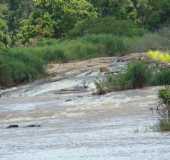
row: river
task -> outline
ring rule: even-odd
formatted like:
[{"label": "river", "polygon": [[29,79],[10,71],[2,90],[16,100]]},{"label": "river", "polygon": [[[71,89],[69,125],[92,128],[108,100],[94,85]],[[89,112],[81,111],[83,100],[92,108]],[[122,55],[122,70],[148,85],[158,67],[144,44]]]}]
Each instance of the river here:
[{"label": "river", "polygon": [[[103,75],[99,70],[99,66],[107,67],[115,73],[126,66],[126,62],[118,62],[113,58],[104,58],[84,62],[53,66],[49,70],[49,74],[53,73],[51,77],[45,80],[42,80],[18,87],[11,88],[6,90],[1,90],[0,107],[0,160],[90,160],[169,160],[170,154],[170,133],[161,133],[154,127],[158,124],[159,118],[157,113],[154,109],[158,102],[158,93],[159,87],[150,87],[139,90],[131,90],[109,93],[103,96],[91,95],[94,91],[94,81]],[[17,128],[6,129],[6,127],[15,124],[20,126]],[[40,127],[25,127],[33,124],[40,125]]]}]

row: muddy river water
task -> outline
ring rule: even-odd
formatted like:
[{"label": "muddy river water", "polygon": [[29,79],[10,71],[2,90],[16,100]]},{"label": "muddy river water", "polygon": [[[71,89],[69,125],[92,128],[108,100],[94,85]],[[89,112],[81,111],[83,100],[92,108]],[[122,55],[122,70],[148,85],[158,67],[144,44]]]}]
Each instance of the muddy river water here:
[{"label": "muddy river water", "polygon": [[[94,88],[94,81],[103,74],[99,72],[98,66],[107,64],[107,67],[116,72],[126,66],[124,63],[116,62],[112,58],[99,60],[94,64],[87,63],[87,67],[84,63],[82,68],[73,65],[70,69],[70,66],[61,66],[62,73],[55,73],[52,77],[47,80],[35,82],[31,84],[13,88],[6,90],[1,90],[0,107],[0,160],[89,160],[169,160],[170,154],[170,133],[160,133],[155,128],[159,120],[159,117],[155,110],[151,110],[156,106],[158,100],[157,95],[159,87],[152,87],[139,90],[132,90],[117,92],[113,92],[102,96],[92,95]],[[18,128],[7,129],[6,126],[18,124]],[[25,127],[33,124],[41,126],[39,127]]]}]

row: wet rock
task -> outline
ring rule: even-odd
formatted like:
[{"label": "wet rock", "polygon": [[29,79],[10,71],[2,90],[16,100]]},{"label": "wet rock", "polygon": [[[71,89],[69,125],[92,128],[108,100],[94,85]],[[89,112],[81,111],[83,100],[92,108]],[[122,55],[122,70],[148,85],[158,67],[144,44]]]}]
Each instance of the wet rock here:
[{"label": "wet rock", "polygon": [[101,73],[105,72],[109,72],[110,70],[106,67],[100,67],[99,69]]},{"label": "wet rock", "polygon": [[88,88],[88,85],[86,81],[83,81],[83,88],[86,89]]},{"label": "wet rock", "polygon": [[37,128],[42,126],[40,125],[34,124],[30,124],[30,125],[25,126],[25,128]]},{"label": "wet rock", "polygon": [[19,125],[15,124],[14,125],[10,125],[5,128],[9,129],[14,128],[19,128]]},{"label": "wet rock", "polygon": [[64,102],[68,102],[72,101],[72,99],[68,99]]}]

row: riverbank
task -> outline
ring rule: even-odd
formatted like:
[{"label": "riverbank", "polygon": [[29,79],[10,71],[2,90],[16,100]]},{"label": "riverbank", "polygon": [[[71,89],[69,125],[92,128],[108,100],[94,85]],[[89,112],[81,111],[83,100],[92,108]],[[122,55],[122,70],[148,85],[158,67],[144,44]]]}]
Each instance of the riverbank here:
[{"label": "riverbank", "polygon": [[[95,81],[101,78],[107,74],[109,72],[116,73],[120,72],[123,68],[126,68],[128,62],[132,60],[137,60],[143,58],[145,58],[145,53],[136,53],[132,54],[128,55],[130,56],[114,57],[104,57],[91,59],[82,61],[78,61],[65,63],[53,63],[49,64],[46,71],[48,76],[47,77],[28,84],[10,88],[9,89],[1,90],[1,96],[6,95],[6,96],[13,95],[13,96],[18,95],[27,95],[32,96],[50,92],[54,92],[56,89],[58,93],[59,92],[64,92],[64,90],[68,90],[73,91],[75,87],[76,89],[75,90],[87,90],[91,92],[95,91],[95,84],[94,86]],[[51,84],[49,88],[49,85],[46,89],[46,84]],[[77,84],[77,88],[76,87]]]}]

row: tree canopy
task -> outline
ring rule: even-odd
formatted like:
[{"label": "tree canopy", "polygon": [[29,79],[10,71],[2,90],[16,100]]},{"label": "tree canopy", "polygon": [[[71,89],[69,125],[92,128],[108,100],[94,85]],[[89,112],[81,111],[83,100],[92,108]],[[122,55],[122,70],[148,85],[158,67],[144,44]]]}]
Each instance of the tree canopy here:
[{"label": "tree canopy", "polygon": [[110,16],[115,18],[119,20],[128,20],[132,21],[140,26],[150,30],[155,30],[159,28],[163,24],[169,23],[170,17],[170,0],[21,0],[1,0],[0,5],[0,43],[7,46],[7,38],[9,35],[12,42],[13,46],[17,40],[24,44],[34,39],[38,39],[43,37],[56,38],[62,38],[66,36],[78,23],[91,19],[99,17],[106,17]]}]

